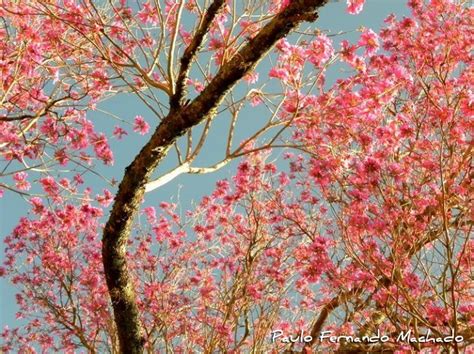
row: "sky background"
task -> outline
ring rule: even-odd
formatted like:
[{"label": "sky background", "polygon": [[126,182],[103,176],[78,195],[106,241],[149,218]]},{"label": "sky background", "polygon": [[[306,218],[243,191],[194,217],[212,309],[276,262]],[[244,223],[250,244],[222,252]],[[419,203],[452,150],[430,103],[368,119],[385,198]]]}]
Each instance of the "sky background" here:
[{"label": "sky background", "polygon": [[[311,26],[334,33],[342,31],[350,33],[334,38],[336,51],[339,47],[335,44],[344,38],[352,42],[356,42],[360,34],[356,30],[362,26],[373,29],[376,33],[383,25],[383,21],[389,14],[393,13],[399,18],[410,15],[405,0],[367,0],[363,12],[355,16],[347,14],[345,1],[333,2],[328,3],[320,12],[319,20]],[[178,202],[183,211],[192,209],[193,203],[198,203],[201,197],[210,193],[214,188],[216,181],[225,178],[229,178],[234,174],[238,161],[234,161],[222,169],[212,174],[198,175],[181,175],[169,183],[156,190],[146,194],[146,204],[157,205],[163,201],[169,201]],[[110,139],[111,146],[114,152],[115,162],[114,167],[99,165],[97,170],[108,178],[114,178],[120,182],[125,167],[132,161],[134,157],[149,138],[150,134],[143,136],[135,134],[130,127],[128,131],[129,135],[121,141]],[[1,262],[4,258],[4,248],[3,239],[10,233],[17,223],[20,217],[25,215],[29,207],[22,198],[16,194],[6,191],[4,197],[0,199],[0,238],[2,242],[0,257]],[[130,121],[139,113],[146,118],[150,116],[149,112],[133,95],[122,95],[106,101],[100,107]],[[0,332],[7,324],[11,329],[22,323],[14,317],[17,310],[15,299],[16,288],[5,279],[0,278]],[[214,129],[206,146],[196,164],[206,166],[216,162],[223,156],[220,147],[223,143],[219,136],[227,132],[227,127],[222,120],[215,123]],[[88,118],[94,122],[96,129],[110,135],[114,126],[118,122],[112,122],[110,117],[97,111],[88,114]],[[244,133],[254,129],[254,123],[260,113],[258,109],[244,111],[244,115],[240,117],[239,135],[243,138],[249,135]],[[86,180],[85,186],[91,186],[94,190],[94,195],[105,187],[103,180],[90,174]],[[328,85],[348,73],[341,73],[339,68],[335,67],[326,78]],[[264,61],[257,69],[261,78],[266,77],[270,68],[268,61]],[[174,157],[170,156],[160,167],[158,172],[165,172],[173,167]],[[156,127],[157,121],[153,124],[151,120],[147,119],[152,126],[151,131]]]}]

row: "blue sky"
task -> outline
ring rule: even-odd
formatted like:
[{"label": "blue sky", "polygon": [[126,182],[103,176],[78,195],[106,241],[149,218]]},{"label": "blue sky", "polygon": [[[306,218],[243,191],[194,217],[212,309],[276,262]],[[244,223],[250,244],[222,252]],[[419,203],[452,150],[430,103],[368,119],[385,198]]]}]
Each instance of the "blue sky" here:
[{"label": "blue sky", "polygon": [[[322,9],[318,20],[314,26],[322,30],[329,30],[333,33],[341,31],[349,31],[349,33],[334,40],[336,41],[345,38],[353,42],[357,40],[360,33],[355,31],[362,26],[377,30],[383,25],[383,21],[389,14],[393,13],[400,17],[410,15],[404,0],[367,0],[364,10],[361,14],[354,16],[347,14],[345,10],[345,1],[331,2]],[[220,170],[212,174],[200,175],[181,175],[166,185],[146,195],[146,202],[155,205],[162,201],[178,201],[183,211],[192,208],[193,201],[197,202],[203,196],[211,192],[217,180],[230,177],[234,173],[237,160]],[[98,170],[108,178],[114,178],[120,181],[124,169],[132,160],[149,137],[136,134],[129,129],[129,136],[120,142],[112,140],[111,145],[115,155],[115,163],[113,167],[98,166]],[[0,199],[0,239],[4,239],[16,225],[20,217],[26,214],[27,208],[25,201],[17,195],[6,191],[4,197]],[[150,116],[146,108],[134,96],[121,96],[103,102],[102,108],[130,121],[139,113],[145,117]],[[15,301],[15,287],[4,279],[0,279],[0,331],[6,324],[11,328],[16,326],[20,323],[14,318],[17,307]],[[198,161],[201,165],[211,164],[217,161],[221,156],[219,147],[223,145],[219,138],[226,126],[216,122],[208,143]],[[109,117],[97,111],[88,115],[98,129],[110,134],[116,122],[111,122]],[[244,137],[246,132],[252,128],[252,122],[257,118],[251,114],[258,114],[258,110],[248,110],[245,116],[241,118],[240,134]],[[91,174],[86,180],[86,184],[94,188],[94,192],[100,192],[104,186],[104,182]],[[170,156],[158,170],[164,172],[173,167],[174,157]],[[262,77],[266,76],[270,68],[267,63],[263,63],[257,69]],[[333,70],[327,81],[332,82],[342,74]],[[2,245],[0,259],[4,258]]]}]

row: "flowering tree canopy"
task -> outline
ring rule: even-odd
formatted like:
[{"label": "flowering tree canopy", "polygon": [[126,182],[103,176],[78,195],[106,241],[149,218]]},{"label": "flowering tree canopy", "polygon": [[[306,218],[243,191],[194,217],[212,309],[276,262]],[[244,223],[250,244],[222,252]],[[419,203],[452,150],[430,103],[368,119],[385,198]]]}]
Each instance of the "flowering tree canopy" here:
[{"label": "flowering tree canopy", "polygon": [[[474,343],[474,319],[472,265],[474,260],[472,143],[474,102],[472,53],[474,41],[473,11],[464,1],[410,0],[411,18],[388,17],[380,33],[364,27],[355,43],[318,31],[316,19],[326,0],[221,1],[142,1],[0,0],[0,73],[2,81],[0,108],[0,195],[5,189],[25,197],[32,209],[6,238],[6,253],[0,276],[8,277],[19,289],[16,298],[23,326],[2,331],[2,352],[85,351],[93,353],[192,352],[266,352],[309,353],[313,351],[351,352],[462,351]],[[213,192],[187,213],[165,200],[154,206],[142,206],[145,195],[183,173],[201,174],[215,171],[241,157],[233,179],[218,181]],[[110,139],[125,139],[132,131],[148,140],[125,171],[116,191],[95,191],[84,182],[90,174],[100,175],[98,165],[115,163]],[[130,118],[110,113],[111,134],[107,134],[89,117],[108,98],[120,95],[135,95],[159,123],[140,114]],[[221,159],[211,166],[195,165],[216,120],[227,120]],[[267,112],[243,140],[235,142],[237,124],[247,106]],[[333,65],[341,65],[350,72],[329,86],[324,79]],[[160,176],[154,173],[170,151],[176,154],[176,166]],[[347,10],[354,15],[362,11],[364,0],[347,0]],[[385,333],[388,340],[356,341],[347,339],[378,336]],[[272,161],[272,151],[284,148],[282,161]],[[271,58],[271,70],[260,70],[259,61]],[[440,340],[408,340],[429,334]],[[343,340],[322,340],[330,335]]]}]

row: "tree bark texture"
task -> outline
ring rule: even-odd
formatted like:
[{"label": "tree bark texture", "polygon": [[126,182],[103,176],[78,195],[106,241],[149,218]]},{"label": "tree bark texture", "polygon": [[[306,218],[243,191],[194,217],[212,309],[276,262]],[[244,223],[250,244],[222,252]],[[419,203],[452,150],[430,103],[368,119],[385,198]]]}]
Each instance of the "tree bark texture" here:
[{"label": "tree bark texture", "polygon": [[[217,108],[229,90],[263,58],[279,39],[283,38],[303,21],[314,21],[317,17],[317,11],[328,0],[293,0],[286,8],[263,27],[256,36],[252,39],[222,67],[200,95],[187,105],[181,105],[182,87],[178,86],[178,96],[172,99],[172,109],[157,128],[151,138],[127,168],[118,189],[111,212],[103,233],[102,253],[105,276],[114,312],[114,317],[118,334],[121,353],[143,353],[145,339],[132,281],[127,268],[126,248],[133,220],[139,208],[145,192],[145,186],[157,166],[164,158],[175,141],[192,127],[207,119],[214,117]],[[213,20],[212,11],[217,12],[225,2],[216,0],[207,11],[207,21]],[[187,55],[194,56],[204,36],[198,29],[197,38],[196,48],[190,48]],[[183,81],[189,69],[191,58],[181,62],[183,74],[178,77]]]}]

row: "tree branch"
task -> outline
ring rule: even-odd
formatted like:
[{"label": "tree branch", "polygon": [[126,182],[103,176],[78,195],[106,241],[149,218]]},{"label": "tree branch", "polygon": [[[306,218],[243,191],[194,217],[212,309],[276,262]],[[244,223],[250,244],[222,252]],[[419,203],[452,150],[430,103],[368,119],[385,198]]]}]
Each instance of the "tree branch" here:
[{"label": "tree branch", "polygon": [[181,58],[180,70],[177,78],[175,91],[170,101],[171,110],[175,110],[181,105],[181,101],[184,97],[185,93],[186,81],[191,65],[191,64],[200,48],[207,32],[208,32],[213,20],[217,14],[225,5],[225,0],[215,0],[208,9],[197,31],[188,47],[186,49]]},{"label": "tree branch", "polygon": [[217,171],[228,164],[231,161],[232,157],[228,157],[209,167],[194,167],[190,166],[191,161],[187,161],[175,168],[154,180],[147,183],[145,187],[145,192],[149,192],[154,190],[166,184],[175,178],[182,174],[203,174],[212,173]]},{"label": "tree branch", "polygon": [[126,255],[126,247],[133,220],[145,193],[145,186],[158,164],[163,160],[173,143],[191,128],[206,119],[212,118],[216,114],[216,109],[229,90],[246,74],[255,67],[258,62],[273,46],[277,41],[285,36],[303,21],[316,21],[318,8],[325,4],[327,0],[293,0],[282,12],[277,15],[225,65],[219,71],[209,84],[191,104],[170,112],[157,128],[150,140],[126,169],[118,190],[110,216],[104,229],[102,251],[105,276],[111,299],[122,353],[142,353],[145,340],[139,312],[135,297],[134,286],[127,268]]}]

